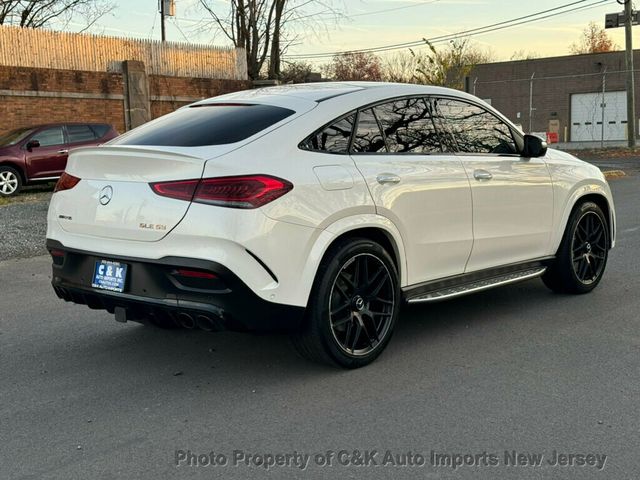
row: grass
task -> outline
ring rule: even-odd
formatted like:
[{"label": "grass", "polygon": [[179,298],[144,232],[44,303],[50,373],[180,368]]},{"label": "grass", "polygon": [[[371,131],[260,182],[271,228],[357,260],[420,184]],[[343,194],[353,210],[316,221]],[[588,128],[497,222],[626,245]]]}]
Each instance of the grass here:
[{"label": "grass", "polygon": [[47,184],[42,184],[33,186],[25,187],[24,190],[17,195],[9,197],[0,197],[0,207],[20,203],[29,203],[43,201],[47,201],[53,189],[54,183],[49,183]]}]

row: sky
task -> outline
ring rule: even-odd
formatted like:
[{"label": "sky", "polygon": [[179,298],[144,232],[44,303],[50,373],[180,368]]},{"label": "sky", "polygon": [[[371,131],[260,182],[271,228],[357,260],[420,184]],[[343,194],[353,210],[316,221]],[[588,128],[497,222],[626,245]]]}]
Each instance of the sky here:
[{"label": "sky", "polygon": [[[525,1],[503,0],[324,0],[308,2],[301,16],[306,17],[292,25],[297,37],[287,52],[292,55],[303,55],[375,47],[412,41],[465,31],[569,4],[577,0],[545,0]],[[516,52],[532,53],[536,56],[555,56],[569,54],[569,45],[578,40],[583,29],[591,20],[603,26],[605,14],[621,11],[623,7],[613,0],[591,7],[597,0],[586,0],[571,8],[585,6],[590,8],[473,37],[473,44],[491,53],[494,60],[508,60]],[[155,39],[160,39],[160,24],[157,0],[112,0],[117,5],[113,13],[99,20],[89,31],[108,35]],[[216,27],[210,16],[198,6],[199,0],[176,0],[176,17],[167,19],[167,40],[202,44],[229,45],[229,40]],[[624,28],[607,30],[620,49],[624,47]],[[229,0],[207,0],[222,15],[229,10]],[[340,13],[338,18],[326,13],[328,2]],[[634,34],[635,47],[640,48],[640,37],[637,30]],[[81,29],[81,23],[72,23],[68,29]],[[327,62],[324,58],[312,62]]]}]

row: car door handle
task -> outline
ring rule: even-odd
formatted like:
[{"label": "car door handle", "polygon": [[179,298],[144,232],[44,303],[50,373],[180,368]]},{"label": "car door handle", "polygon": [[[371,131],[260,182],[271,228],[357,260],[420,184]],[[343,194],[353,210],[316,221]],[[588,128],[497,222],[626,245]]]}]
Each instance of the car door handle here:
[{"label": "car door handle", "polygon": [[477,180],[491,180],[494,176],[489,172],[485,170],[480,169],[474,171],[474,178]]},{"label": "car door handle", "polygon": [[64,149],[60,150],[56,153],[61,154],[67,154],[68,152],[68,150],[67,149]]},{"label": "car door handle", "polygon": [[376,179],[379,184],[398,184],[401,180],[399,176],[394,174],[388,173],[383,173],[378,175]]}]

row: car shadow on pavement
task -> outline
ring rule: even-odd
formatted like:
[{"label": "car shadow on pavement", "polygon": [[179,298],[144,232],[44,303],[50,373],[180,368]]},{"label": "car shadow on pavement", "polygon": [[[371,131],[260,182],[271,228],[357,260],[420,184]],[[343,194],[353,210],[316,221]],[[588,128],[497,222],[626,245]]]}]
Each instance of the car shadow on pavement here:
[{"label": "car shadow on pavement", "polygon": [[[106,363],[109,368],[127,374],[144,372],[144,376],[161,378],[188,377],[194,380],[210,382],[234,378],[261,377],[272,380],[289,375],[343,374],[345,371],[310,363],[299,357],[290,346],[287,335],[261,335],[227,332],[208,333],[200,330],[164,330],[131,322],[124,325],[116,324],[109,315],[104,315],[105,321],[113,321],[112,325],[102,327],[100,332],[95,331],[95,318],[80,328],[88,337],[74,346],[73,357],[105,358],[94,367],[101,370]],[[545,303],[557,302],[564,296],[553,295],[537,280],[525,284],[507,287],[439,303],[405,307],[389,347],[367,370],[394,367],[408,355],[419,355],[445,339],[448,345],[452,337],[469,335],[469,329],[473,330],[473,335],[501,328],[520,329],[531,323],[531,313]]]}]

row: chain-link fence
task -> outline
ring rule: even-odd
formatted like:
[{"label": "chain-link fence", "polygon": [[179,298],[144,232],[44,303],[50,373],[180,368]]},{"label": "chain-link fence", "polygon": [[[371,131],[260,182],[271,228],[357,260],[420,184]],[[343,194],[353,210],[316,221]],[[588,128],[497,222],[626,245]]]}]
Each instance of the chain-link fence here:
[{"label": "chain-link fence", "polygon": [[524,131],[546,136],[552,142],[584,142],[606,144],[625,141],[628,137],[627,112],[626,73],[623,52],[614,52],[609,54],[572,56],[513,62],[479,65],[468,79],[467,85],[468,91],[487,101],[510,118],[515,123],[520,125]]}]

